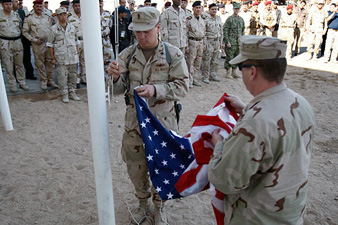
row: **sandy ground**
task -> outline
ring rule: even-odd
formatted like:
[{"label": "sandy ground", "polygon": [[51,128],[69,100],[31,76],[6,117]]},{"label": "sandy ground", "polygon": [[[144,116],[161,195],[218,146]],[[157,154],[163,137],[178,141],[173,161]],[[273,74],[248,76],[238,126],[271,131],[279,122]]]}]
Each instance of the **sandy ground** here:
[{"label": "sandy ground", "polygon": [[[67,225],[82,224],[98,224],[91,142],[90,135],[87,94],[86,89],[82,89],[78,91],[81,101],[77,102],[72,101],[68,104],[61,103],[61,98],[56,90],[41,94],[34,94],[14,96],[9,96],[9,102],[15,131],[6,132],[0,123],[0,151],[1,155],[0,168],[0,225],[63,224]],[[338,71],[337,65],[329,65],[311,63],[311,66],[322,70],[314,70],[298,67],[289,66],[285,80],[289,87],[303,95],[312,104],[316,117],[317,126],[314,146],[310,168],[310,174],[307,212],[305,224],[313,225],[326,224],[330,225],[338,224],[338,177],[338,145],[337,138],[338,130],[337,126],[338,96],[337,73],[323,71]],[[116,224],[121,225],[128,224],[129,213],[128,208],[134,208],[137,202],[133,194],[133,189],[126,173],[126,168],[121,159],[120,148],[125,108],[122,96],[116,96],[114,106],[108,110],[111,161],[113,176]],[[238,95],[247,103],[251,98],[240,79],[230,80],[223,77],[224,69],[219,70],[221,82],[204,85],[200,88],[193,88],[182,102],[183,108],[180,125],[180,134],[185,134],[189,129],[197,114],[204,114],[208,111],[224,92]],[[216,224],[210,204],[210,194],[206,191],[199,194],[179,200],[173,200],[168,202],[166,207],[170,224],[185,225],[196,224],[207,225]],[[305,61],[295,59],[291,65],[305,66]]]}]

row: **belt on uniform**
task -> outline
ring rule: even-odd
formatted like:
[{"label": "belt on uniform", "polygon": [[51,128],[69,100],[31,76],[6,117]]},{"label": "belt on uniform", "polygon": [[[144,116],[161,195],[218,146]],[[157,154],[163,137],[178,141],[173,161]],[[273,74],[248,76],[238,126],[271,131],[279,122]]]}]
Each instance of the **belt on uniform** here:
[{"label": "belt on uniform", "polygon": [[83,37],[77,37],[79,38],[77,39],[82,41],[83,39]]},{"label": "belt on uniform", "polygon": [[187,37],[191,40],[198,41],[202,41],[203,39],[204,38],[199,38]]},{"label": "belt on uniform", "polygon": [[102,38],[105,38],[109,36],[110,35],[104,35],[106,36],[102,36]]},{"label": "belt on uniform", "polygon": [[0,39],[9,40],[17,40],[21,38],[21,34],[20,36],[14,37],[6,37],[0,36]]},{"label": "belt on uniform", "polygon": [[206,39],[214,41],[218,41],[220,39],[218,38],[209,38],[209,37]]}]

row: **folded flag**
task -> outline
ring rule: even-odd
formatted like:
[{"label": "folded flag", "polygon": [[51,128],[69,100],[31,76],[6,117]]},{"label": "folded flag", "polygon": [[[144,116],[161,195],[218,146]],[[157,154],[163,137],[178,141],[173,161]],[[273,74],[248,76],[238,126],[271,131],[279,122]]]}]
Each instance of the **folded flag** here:
[{"label": "folded flag", "polygon": [[146,156],[147,163],[151,180],[157,192],[163,200],[173,199],[188,196],[210,188],[213,197],[212,202],[217,222],[217,224],[223,224],[224,216],[224,212],[223,203],[224,195],[216,190],[209,182],[207,174],[209,161],[213,151],[213,147],[210,142],[213,132],[217,129],[221,129],[220,134],[226,139],[236,123],[238,117],[236,113],[230,105],[224,102],[225,93],[212,109],[205,115],[198,115],[189,134],[183,137],[172,131],[168,131],[156,118],[149,109],[145,100],[137,95],[136,91],[134,90],[135,105]]}]

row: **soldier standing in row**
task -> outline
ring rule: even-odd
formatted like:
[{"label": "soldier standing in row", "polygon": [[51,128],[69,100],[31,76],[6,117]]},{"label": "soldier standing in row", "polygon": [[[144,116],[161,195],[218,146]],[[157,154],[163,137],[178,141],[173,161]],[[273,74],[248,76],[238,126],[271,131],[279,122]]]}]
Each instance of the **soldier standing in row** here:
[{"label": "soldier standing in row", "polygon": [[79,43],[76,30],[74,26],[67,22],[67,9],[63,7],[56,10],[58,20],[58,23],[53,26],[49,35],[47,45],[49,49],[53,64],[56,65],[56,70],[58,77],[59,90],[62,97],[64,103],[68,103],[70,98],[75,101],[79,101],[80,99],[75,93],[76,88],[77,76],[77,65],[79,61],[78,54],[78,47]]},{"label": "soldier standing in row", "polygon": [[[241,5],[240,3],[233,3],[233,15],[230,16],[226,21],[223,27],[223,38],[225,46],[226,59],[225,60],[224,67],[226,70],[226,78],[231,78],[231,75],[233,78],[237,78],[241,77],[236,73],[236,70],[237,66],[229,63],[229,61],[235,57],[239,54],[239,45],[240,45],[239,41],[240,37],[244,35],[244,29],[245,27],[243,18],[239,16],[239,12]],[[232,69],[232,72],[230,72],[230,69]]]},{"label": "soldier standing in row", "polygon": [[240,11],[239,16],[243,18],[245,26],[245,30],[244,33],[245,35],[249,35],[250,31],[250,24],[251,16],[251,12],[252,11],[248,10],[248,2],[242,5],[241,12]]},{"label": "soldier standing in row", "polygon": [[281,17],[282,13],[280,9],[278,9],[278,0],[272,1],[273,5],[272,3],[272,9],[271,9],[274,13],[276,16],[276,23],[273,31],[272,34],[273,37],[277,37],[278,35],[278,33],[280,22]]},{"label": "soldier standing in row", "polygon": [[[328,19],[327,17],[328,25],[328,29],[326,43],[323,60],[326,63],[330,62],[329,61],[334,63],[338,63],[337,59],[338,49],[338,8],[336,4],[332,3],[330,7],[330,11],[328,13]],[[331,47],[332,49],[332,54],[331,51]]]},{"label": "soldier standing in row", "polygon": [[319,57],[318,55],[322,41],[322,36],[326,33],[327,27],[327,22],[326,18],[327,16],[327,12],[325,12],[323,8],[324,4],[324,0],[318,0],[317,5],[309,14],[308,19],[306,25],[306,29],[309,33],[308,40],[309,40],[307,50],[307,60],[311,60],[313,56],[312,53],[314,53],[315,58],[318,59]]},{"label": "soldier standing in row", "polygon": [[80,74],[79,72],[80,77],[80,81],[76,83],[79,83],[86,84],[86,78],[85,61],[84,50],[83,37],[82,24],[81,13],[80,0],[73,0],[72,2],[73,12],[69,14],[68,20],[75,28],[77,33],[78,39],[80,44],[78,45],[79,47],[79,54],[80,70]]},{"label": "soldier standing in row", "polygon": [[[52,18],[48,15],[43,12],[43,0],[37,0],[33,2],[33,12],[28,15],[25,20],[23,27],[23,34],[32,44],[32,48],[34,56],[36,68],[37,68],[40,80],[41,90],[47,90],[47,85],[53,87],[58,87],[54,81],[54,76],[52,60],[50,53],[46,45],[48,38],[49,33],[51,32],[52,22]],[[47,76],[45,75],[47,71]]]},{"label": "soldier standing in row", "polygon": [[278,35],[280,39],[288,41],[287,42],[286,59],[291,59],[292,55],[292,47],[294,43],[294,31],[296,24],[297,17],[296,16],[293,12],[293,5],[288,5],[286,9],[287,9],[287,13],[282,15],[280,22],[280,27]]},{"label": "soldier standing in row", "polygon": [[171,6],[162,13],[160,17],[161,31],[160,29],[161,39],[162,41],[167,42],[177,47],[183,52],[184,54],[187,46],[186,23],[186,18],[184,10],[180,8],[181,2],[181,0],[173,0],[173,5]]},{"label": "soldier standing in row", "polygon": [[260,29],[260,13],[258,11],[258,2],[254,2],[252,8],[250,22],[250,30],[249,34],[252,35],[257,35],[258,29]]},{"label": "soldier standing in row", "polygon": [[218,82],[220,81],[217,77],[218,68],[219,62],[219,51],[221,46],[222,38],[222,25],[221,18],[216,15],[217,11],[217,4],[213,3],[209,5],[209,11],[210,15],[205,19],[206,25],[206,51],[203,55],[202,62],[202,82],[209,84],[209,81],[214,81]]},{"label": "soldier standing in row", "polygon": [[272,36],[273,32],[274,32],[276,23],[277,21],[276,14],[271,9],[271,1],[267,1],[266,3],[265,1],[265,10],[262,12],[261,17],[261,21],[260,21],[263,27],[262,28],[262,35],[271,36]]},{"label": "soldier standing in row", "polygon": [[193,15],[188,17],[187,18],[187,28],[188,46],[188,50],[186,51],[188,55],[187,59],[187,63],[189,71],[189,87],[193,89],[193,86],[202,86],[202,84],[197,80],[196,75],[197,71],[199,71],[201,64],[203,51],[206,49],[204,43],[206,26],[205,25],[205,16],[201,16],[202,8],[201,1],[195,1],[192,6],[193,6]]},{"label": "soldier standing in row", "polygon": [[103,54],[104,68],[105,76],[107,76],[108,72],[108,68],[111,61],[114,57],[114,55],[112,45],[110,39],[110,35],[111,29],[113,24],[110,12],[106,10],[103,9],[104,5],[103,0],[99,0],[100,11],[101,19],[101,31],[103,50]]},{"label": "soldier standing in row", "polygon": [[189,8],[188,10],[187,8],[188,3],[187,0],[181,0],[181,7],[185,12],[185,16],[187,17],[192,16],[192,12]]},{"label": "soldier standing in row", "polygon": [[[2,62],[6,72],[7,77],[11,92],[17,92],[16,78],[19,83],[19,87],[26,91],[30,89],[27,87],[23,67],[23,46],[21,40],[21,29],[22,25],[20,17],[17,12],[12,11],[12,0],[2,0],[2,4],[3,10],[0,10],[0,51]],[[16,77],[15,79],[14,72],[16,72]]]},{"label": "soldier standing in row", "polygon": [[296,26],[294,33],[295,39],[295,56],[297,56],[300,51],[301,44],[305,30],[305,23],[307,19],[308,13],[307,9],[305,8],[306,4],[307,4],[305,0],[302,0],[300,4],[296,13],[297,17],[297,21]]}]

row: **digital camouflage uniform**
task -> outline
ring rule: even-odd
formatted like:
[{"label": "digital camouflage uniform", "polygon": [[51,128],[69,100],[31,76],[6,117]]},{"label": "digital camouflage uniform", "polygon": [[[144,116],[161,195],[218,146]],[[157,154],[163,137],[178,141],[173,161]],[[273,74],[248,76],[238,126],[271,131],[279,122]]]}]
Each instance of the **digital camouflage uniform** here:
[{"label": "digital camouflage uniform", "polygon": [[197,71],[199,71],[201,64],[204,45],[206,28],[205,21],[206,16],[198,16],[198,20],[195,16],[189,16],[186,21],[187,25],[187,30],[188,44],[189,52],[187,58],[187,63],[189,71],[189,84],[191,87],[194,83],[198,85],[198,82],[196,76]]},{"label": "digital camouflage uniform", "polygon": [[101,32],[103,49],[103,53],[104,69],[105,74],[109,73],[108,72],[108,68],[111,61],[114,56],[112,45],[110,39],[110,30],[112,27],[113,22],[109,11],[103,10],[103,12],[101,15]]},{"label": "digital camouflage uniform", "polygon": [[[269,10],[269,11],[265,9],[262,13],[260,19],[262,20],[260,21],[263,27],[262,28],[262,32],[265,33],[266,36],[272,36],[273,33],[275,28],[274,26],[276,25],[277,19],[275,12],[273,10]],[[268,26],[271,26],[271,28],[268,28]]]},{"label": "digital camouflage uniform", "polygon": [[[237,18],[233,15],[231,15],[226,21],[223,27],[223,39],[225,46],[226,59],[225,60],[224,67],[227,71],[231,68],[235,68],[238,66],[230,64],[229,61],[235,57],[239,54],[239,39],[244,33],[245,26],[243,18],[239,16]],[[231,48],[227,47],[228,42],[229,44],[230,42],[231,46]]]},{"label": "digital camouflage uniform", "polygon": [[257,11],[253,11],[251,12],[250,25],[250,30],[249,34],[252,35],[256,35],[258,34],[258,30],[259,30],[261,26],[260,25],[260,13]]},{"label": "digital camouflage uniform", "polygon": [[47,47],[53,48],[54,52],[54,56],[57,62],[56,70],[58,77],[58,82],[60,94],[63,95],[73,92],[75,92],[76,88],[77,76],[77,65],[79,61],[76,45],[79,45],[76,28],[71,24],[67,22],[66,29],[65,29],[58,23],[53,26],[48,38]]},{"label": "digital camouflage uniform", "polygon": [[[306,25],[306,30],[310,32],[308,36],[308,43],[307,52],[310,56],[313,52],[316,56],[319,52],[322,41],[322,36],[325,32],[327,28],[327,19],[326,21],[327,13],[322,8],[320,11],[317,7],[309,13]],[[311,58],[311,56],[308,57]]]},{"label": "digital camouflage uniform", "polygon": [[[46,86],[48,82],[48,84],[54,84],[54,76],[52,60],[48,49],[46,45],[48,38],[49,33],[50,35],[52,24],[52,18],[47,14],[43,11],[39,17],[33,10],[25,19],[22,32],[25,37],[31,42],[34,56],[35,64],[39,74],[40,81],[42,86]],[[35,43],[39,39],[44,42],[39,45]]]},{"label": "digital camouflage uniform", "polygon": [[83,37],[82,24],[82,19],[74,12],[72,12],[68,18],[69,23],[70,23],[75,27],[79,41],[79,59],[81,72],[80,75],[82,82],[86,82],[85,60],[84,51]]},{"label": "digital camouflage uniform", "polygon": [[208,178],[215,188],[227,195],[224,203],[226,215],[225,224],[244,224],[248,225],[261,224],[277,225],[284,224],[303,224],[307,194],[308,180],[308,171],[310,160],[310,154],[315,126],[314,114],[308,102],[301,96],[289,89],[282,83],[265,91],[254,97],[245,108],[241,117],[226,141],[215,145],[214,154],[209,163],[209,169]]},{"label": "digital camouflage uniform", "polygon": [[161,27],[160,32],[162,41],[167,42],[179,48],[183,53],[184,54],[185,53],[185,49],[187,46],[187,37],[186,32],[187,34],[186,25],[186,18],[185,13],[183,9],[179,8],[179,11],[177,11],[171,6],[162,13],[160,17],[160,21]]},{"label": "digital camouflage uniform", "polygon": [[239,17],[240,16],[243,18],[245,27],[244,34],[245,35],[249,35],[250,31],[250,21],[252,16],[250,15],[252,14],[250,10],[245,11],[247,12],[242,11],[239,13]]},{"label": "digital camouflage uniform", "polygon": [[[131,55],[136,45],[130,46],[119,54],[118,61],[119,67],[121,71],[121,75],[114,85],[114,94],[121,94],[125,92],[126,88],[126,72],[129,70],[125,67],[129,57],[132,57],[129,66],[130,91],[127,93],[131,103],[127,106],[125,117],[125,131],[123,135],[122,146],[122,157],[127,166],[129,176],[134,185],[137,197],[140,199],[146,199],[151,196],[148,169],[146,162],[145,152],[136,115],[135,104],[133,95],[133,91],[136,86],[147,84],[151,84],[155,86],[157,95],[146,99],[151,111],[162,124],[169,130],[178,131],[174,102],[184,97],[188,91],[188,71],[184,57],[177,47],[167,43],[168,50],[171,57],[171,63],[169,67],[167,60],[163,44],[160,40],[159,45],[147,63],[141,48],[137,45],[136,51]],[[153,200],[157,201],[161,200],[160,196],[152,188],[153,196]]]},{"label": "digital camouflage uniform", "polygon": [[206,24],[206,50],[203,55],[202,60],[202,76],[203,80],[208,79],[214,80],[217,79],[217,75],[219,62],[219,50],[221,49],[222,35],[222,24],[221,19],[220,17],[216,15],[214,19],[210,14],[205,20]]},{"label": "digital camouflage uniform", "polygon": [[[16,83],[16,79],[17,79],[21,86],[25,86],[26,81],[23,69],[23,46],[21,40],[21,27],[22,25],[20,15],[16,12],[12,11],[10,16],[8,17],[5,15],[3,10],[0,10],[0,51],[2,64],[5,69],[9,86],[10,86],[11,90],[15,91],[17,90]],[[16,73],[16,78],[15,77],[14,73]]]},{"label": "digital camouflage uniform", "polygon": [[296,24],[297,17],[296,16],[294,13],[288,14],[289,13],[284,13],[282,17],[281,17],[278,35],[280,39],[288,41],[287,42],[287,46],[286,57],[290,59],[292,55],[292,47],[294,43],[294,31]]}]

